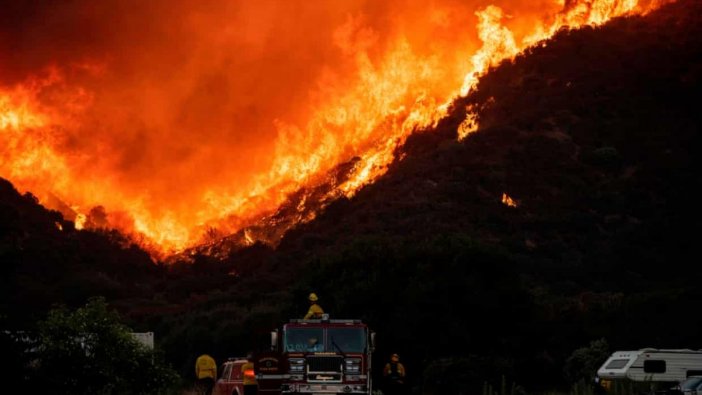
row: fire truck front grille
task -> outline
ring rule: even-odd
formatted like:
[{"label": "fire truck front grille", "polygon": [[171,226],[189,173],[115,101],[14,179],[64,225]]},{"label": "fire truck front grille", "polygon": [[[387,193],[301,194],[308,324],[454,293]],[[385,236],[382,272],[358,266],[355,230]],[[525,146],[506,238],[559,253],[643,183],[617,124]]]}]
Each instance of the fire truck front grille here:
[{"label": "fire truck front grille", "polygon": [[341,372],[342,369],[343,359],[342,357],[330,356],[313,356],[307,358],[309,372]]}]

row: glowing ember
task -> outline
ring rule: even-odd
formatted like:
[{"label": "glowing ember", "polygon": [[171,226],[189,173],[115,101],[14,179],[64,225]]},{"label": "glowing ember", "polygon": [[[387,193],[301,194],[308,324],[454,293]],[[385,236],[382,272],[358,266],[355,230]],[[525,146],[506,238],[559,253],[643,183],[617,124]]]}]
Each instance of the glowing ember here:
[{"label": "glowing ember", "polygon": [[466,118],[459,126],[457,131],[458,135],[458,140],[460,141],[464,139],[471,133],[475,132],[478,128],[477,113],[474,111],[473,106],[469,106],[466,110]]},{"label": "glowing ember", "polygon": [[76,215],[75,222],[75,228],[79,230],[84,229],[87,218],[85,215],[85,214],[80,213]]},{"label": "glowing ember", "polygon": [[502,203],[508,206],[509,207],[516,207],[518,206],[516,202],[510,197],[505,193],[503,193],[502,196]]},{"label": "glowing ember", "polygon": [[[249,246],[264,236],[244,228],[265,221],[284,227],[311,220],[322,205],[303,197],[293,205],[295,214],[284,220],[272,215],[299,188],[325,184],[333,186],[320,201],[328,202],[341,195],[350,196],[385,173],[397,149],[412,132],[436,126],[455,97],[468,94],[490,67],[551,36],[561,28],[604,23],[614,16],[647,12],[662,2],[649,0],[644,7],[635,0],[578,0],[543,2],[496,1],[494,5],[478,7],[472,2],[397,0],[390,2],[280,2],[275,5],[239,1],[202,4],[195,0],[106,1],[99,6],[89,0],[79,0],[67,5],[26,11],[0,29],[0,176],[35,194],[45,206],[59,210],[79,228],[118,228],[153,249],[170,252],[243,230],[243,243]],[[456,135],[460,140],[478,129],[478,118],[470,107]],[[329,174],[343,163],[353,163],[343,178],[335,179]],[[514,202],[504,194],[505,205]]]}]

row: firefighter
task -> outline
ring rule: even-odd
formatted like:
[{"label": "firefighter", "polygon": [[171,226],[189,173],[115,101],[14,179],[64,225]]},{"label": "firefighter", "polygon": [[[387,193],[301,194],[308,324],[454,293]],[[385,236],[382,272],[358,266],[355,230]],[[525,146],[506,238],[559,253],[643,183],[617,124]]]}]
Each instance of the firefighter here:
[{"label": "firefighter", "polygon": [[243,379],[244,395],[257,395],[258,391],[258,385],[255,374],[254,367],[254,361],[253,354],[251,351],[247,356],[247,362],[241,366],[241,370]]},{"label": "firefighter", "polygon": [[217,377],[217,366],[215,361],[209,354],[203,354],[198,357],[195,365],[195,369],[197,384],[198,388],[206,395],[210,395],[214,386],[215,381]]},{"label": "firefighter", "polygon": [[310,307],[307,313],[304,317],[305,320],[310,319],[321,319],[324,312],[322,308],[317,304],[318,298],[315,293],[310,293],[308,299],[310,303]]},{"label": "firefighter", "polygon": [[307,351],[312,352],[322,351],[321,346],[318,341],[317,337],[312,337],[308,339]]},{"label": "firefighter", "polygon": [[386,383],[386,389],[385,393],[388,395],[399,395],[404,393],[406,372],[403,364],[399,360],[399,355],[395,353],[391,357],[390,362],[387,363],[384,368],[383,373]]}]

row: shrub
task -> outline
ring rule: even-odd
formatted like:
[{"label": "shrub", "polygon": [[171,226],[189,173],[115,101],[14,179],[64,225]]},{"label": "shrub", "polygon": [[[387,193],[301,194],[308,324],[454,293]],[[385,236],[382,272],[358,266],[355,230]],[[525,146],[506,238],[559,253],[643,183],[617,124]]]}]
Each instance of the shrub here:
[{"label": "shrub", "polygon": [[566,377],[571,383],[577,383],[581,381],[592,383],[600,366],[606,361],[610,354],[608,344],[605,339],[599,339],[591,342],[588,346],[576,349],[567,360],[564,369]]},{"label": "shrub", "polygon": [[138,342],[132,337],[130,329],[120,323],[118,315],[109,309],[103,298],[93,298],[85,306],[72,311],[62,307],[53,309],[49,312],[47,318],[39,323],[36,359],[30,382],[33,390],[57,394],[166,394],[179,385],[179,378],[171,368],[162,363],[158,355]]}]

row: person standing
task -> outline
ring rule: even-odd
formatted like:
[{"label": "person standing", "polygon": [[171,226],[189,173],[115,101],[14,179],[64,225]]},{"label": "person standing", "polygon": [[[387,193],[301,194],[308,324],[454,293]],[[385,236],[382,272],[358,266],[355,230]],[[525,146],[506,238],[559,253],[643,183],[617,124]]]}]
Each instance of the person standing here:
[{"label": "person standing", "polygon": [[383,371],[383,375],[385,379],[386,395],[399,395],[404,393],[406,372],[403,364],[399,360],[399,354],[393,353],[390,360],[385,366]]},{"label": "person standing", "polygon": [[305,320],[310,319],[321,319],[324,312],[322,308],[317,304],[318,298],[315,293],[311,293],[308,297],[308,301],[310,302],[310,307],[307,313],[304,317]]},{"label": "person standing", "polygon": [[198,357],[195,364],[195,373],[198,387],[205,395],[210,395],[214,386],[215,381],[217,377],[217,366],[215,361],[209,354],[203,354]]},{"label": "person standing", "polygon": [[254,367],[254,362],[253,353],[250,352],[247,356],[247,362],[242,365],[241,368],[243,380],[244,394],[242,395],[257,395],[258,391],[258,385],[255,374]]}]

